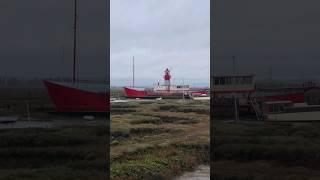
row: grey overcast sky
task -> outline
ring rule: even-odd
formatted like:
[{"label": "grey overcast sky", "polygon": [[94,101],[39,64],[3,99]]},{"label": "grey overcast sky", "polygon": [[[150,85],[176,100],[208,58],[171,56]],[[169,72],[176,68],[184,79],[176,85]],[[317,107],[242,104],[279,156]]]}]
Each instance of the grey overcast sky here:
[{"label": "grey overcast sky", "polygon": [[[236,55],[238,72],[253,73],[262,76],[268,76],[269,67],[272,66],[274,77],[295,78],[320,78],[320,22],[320,0],[216,0],[212,10],[214,14],[213,20],[214,52],[214,68],[216,73],[231,71],[231,56]],[[166,67],[172,68],[172,73],[178,82],[195,79],[199,82],[208,80],[209,72],[209,25],[210,15],[209,0],[111,0],[111,78],[129,86],[131,82],[131,62],[132,56],[136,56],[136,81],[149,84],[161,79],[163,71]],[[37,77],[71,77],[72,71],[72,36],[73,14],[73,0],[0,0],[0,76]],[[106,11],[105,0],[79,0],[79,76],[84,78],[89,77],[105,78],[107,72],[106,63]]]},{"label": "grey overcast sky", "polygon": [[[72,72],[73,23],[74,11],[74,0],[0,0],[0,76],[10,76],[35,78],[60,77],[64,77],[71,78]],[[94,78],[97,79],[105,79],[107,72],[106,61],[107,53],[106,55],[107,42],[106,38],[107,30],[107,9],[105,0],[78,0],[78,57],[79,75],[80,79]]]},{"label": "grey overcast sky", "polygon": [[320,75],[320,10],[320,0],[216,0],[212,10],[214,15],[213,22],[214,26],[213,30],[214,34],[214,73],[224,73],[232,71],[232,55],[236,55],[238,72],[247,73],[254,73],[261,77],[268,78],[269,72],[272,66],[274,78],[287,79],[319,79]]},{"label": "grey overcast sky", "polygon": [[111,20],[110,26],[111,40],[110,44],[111,48],[110,64],[111,68],[111,85],[131,85],[132,81],[132,56],[135,56],[136,78],[136,85],[141,86],[151,85],[162,79],[165,68],[170,68],[174,83],[187,83],[197,85],[209,84],[210,68],[210,0],[111,0]]}]

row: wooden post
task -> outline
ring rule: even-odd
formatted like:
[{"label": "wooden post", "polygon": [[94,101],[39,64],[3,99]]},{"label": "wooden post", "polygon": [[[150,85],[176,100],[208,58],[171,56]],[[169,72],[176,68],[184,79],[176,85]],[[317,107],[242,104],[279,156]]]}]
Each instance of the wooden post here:
[{"label": "wooden post", "polygon": [[234,96],[234,102],[235,116],[235,122],[238,122],[239,118],[238,109],[237,99],[235,93]]},{"label": "wooden post", "polygon": [[73,75],[72,79],[74,83],[77,80],[76,75],[76,68],[77,52],[77,0],[75,0],[74,3],[74,25],[73,29],[74,27],[73,42]]}]

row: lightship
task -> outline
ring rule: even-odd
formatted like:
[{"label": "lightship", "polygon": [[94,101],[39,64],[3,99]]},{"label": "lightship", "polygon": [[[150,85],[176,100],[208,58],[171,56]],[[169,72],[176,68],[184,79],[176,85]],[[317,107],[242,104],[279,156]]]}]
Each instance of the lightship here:
[{"label": "lightship", "polygon": [[146,88],[128,87],[124,87],[124,89],[125,93],[128,98],[187,98],[191,97],[189,96],[198,95],[205,95],[209,92],[204,89],[200,89],[196,90],[195,89],[191,89],[190,85],[175,85],[171,83],[171,76],[170,71],[168,68],[164,71],[164,75],[163,77],[164,83],[162,84],[159,83],[152,88],[151,89]]}]

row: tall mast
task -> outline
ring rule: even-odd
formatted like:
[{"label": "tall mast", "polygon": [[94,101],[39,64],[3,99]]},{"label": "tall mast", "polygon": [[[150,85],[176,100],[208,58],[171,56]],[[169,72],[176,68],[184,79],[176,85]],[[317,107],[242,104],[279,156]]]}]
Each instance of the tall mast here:
[{"label": "tall mast", "polygon": [[135,64],[134,55],[133,58],[133,87],[135,87],[135,67],[134,64],[135,66],[134,62]]},{"label": "tall mast", "polygon": [[77,47],[77,0],[75,0],[74,3],[74,35],[73,33],[74,37],[73,58],[73,82],[77,81],[76,80],[76,65],[77,51],[76,53]]}]

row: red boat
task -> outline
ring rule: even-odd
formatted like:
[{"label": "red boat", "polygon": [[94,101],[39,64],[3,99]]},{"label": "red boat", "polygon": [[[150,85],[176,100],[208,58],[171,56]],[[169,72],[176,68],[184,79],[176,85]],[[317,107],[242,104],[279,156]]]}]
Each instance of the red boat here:
[{"label": "red boat", "polygon": [[159,82],[154,88],[146,88],[128,87],[124,87],[124,89],[125,93],[128,98],[161,98],[159,97],[166,98],[179,98],[188,97],[193,94],[193,93],[198,95],[206,92],[202,89],[192,90],[189,85],[172,85],[170,81],[171,77],[169,69],[167,68],[163,77],[164,79],[164,84],[162,85],[161,86]]},{"label": "red boat", "polygon": [[109,107],[110,107],[109,94],[109,86],[105,83],[86,82],[82,81],[78,81],[75,76],[76,58],[76,35],[77,19],[76,21],[77,13],[77,0],[75,0],[74,33],[74,43],[73,66],[73,78],[72,82],[43,81],[46,87],[49,95],[52,101],[55,106],[57,112],[97,112],[99,113],[110,112]]},{"label": "red boat", "polygon": [[225,75],[223,76],[214,76],[213,78],[214,84],[213,89],[213,93],[215,97],[231,97],[237,94],[238,98],[250,96],[259,100],[267,102],[268,101],[291,101],[294,103],[301,103],[305,102],[304,93],[313,86],[307,87],[302,86],[288,87],[284,87],[274,88],[276,87],[268,88],[256,88],[255,80],[254,75]]},{"label": "red boat", "polygon": [[127,97],[132,98],[145,98],[149,96],[150,96],[145,89],[146,88],[140,88],[128,87],[124,87],[124,90]]},{"label": "red boat", "polygon": [[48,93],[52,100],[56,108],[56,112],[109,112],[109,99],[108,86],[103,84],[96,84],[86,83],[76,82],[78,83],[66,82],[44,81],[46,87],[48,91]]},{"label": "red boat", "polygon": [[268,102],[269,101],[290,101],[294,103],[304,103],[305,101],[305,93],[306,89],[296,87],[298,88],[281,88],[263,89],[257,89],[256,94],[256,98],[260,100]]}]

